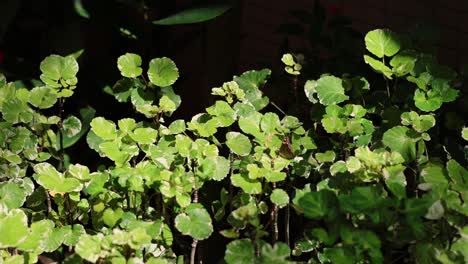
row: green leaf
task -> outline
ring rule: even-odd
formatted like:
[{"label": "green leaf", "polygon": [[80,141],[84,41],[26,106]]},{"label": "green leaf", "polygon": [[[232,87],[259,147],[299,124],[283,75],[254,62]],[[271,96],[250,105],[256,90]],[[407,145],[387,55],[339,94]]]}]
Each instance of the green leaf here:
[{"label": "green leaf", "polygon": [[248,239],[242,239],[238,240],[235,240],[229,243],[226,248],[224,259],[227,264],[252,264],[256,263],[255,260],[255,249],[253,243]]},{"label": "green leaf", "polygon": [[80,115],[81,119],[80,123],[81,125],[81,129],[78,133],[71,137],[64,135],[63,142],[63,148],[67,148],[75,144],[81,137],[87,133],[90,127],[90,123],[94,117],[96,111],[91,107],[88,107],[80,109]]},{"label": "green leaf", "polygon": [[226,143],[229,148],[230,149],[235,153],[241,156],[246,156],[250,154],[252,147],[252,145],[248,137],[240,133],[236,132],[230,132],[226,134]]},{"label": "green leaf", "polygon": [[280,125],[280,120],[277,114],[268,112],[270,113],[266,113],[261,120],[260,125],[262,131],[266,133],[275,133],[277,128],[279,128],[281,124]]},{"label": "green leaf", "polygon": [[130,78],[135,78],[141,75],[142,73],[142,69],[141,67],[142,61],[141,57],[137,54],[130,53],[126,53],[126,54],[119,57],[117,61],[118,68],[120,71],[122,76]]},{"label": "green leaf", "polygon": [[342,81],[340,78],[333,76],[326,76],[317,80],[316,87],[317,94],[321,104],[325,105],[338,104],[350,98],[345,95],[343,86]]},{"label": "green leaf", "polygon": [[75,249],[76,253],[81,257],[86,260],[90,262],[94,263],[100,258],[102,249],[101,248],[101,243],[103,239],[102,233],[101,235],[93,236],[87,234],[83,234],[85,235],[80,236],[79,241],[76,246]]},{"label": "green leaf", "polygon": [[385,167],[383,170],[383,174],[385,179],[385,183],[390,191],[399,199],[403,199],[406,198],[406,188],[407,184],[406,177],[404,174],[404,170],[407,168],[399,163],[398,165]]},{"label": "green leaf", "polygon": [[262,193],[262,184],[258,180],[254,180],[250,179],[247,175],[241,174],[233,174],[231,177],[231,181],[233,185],[240,188],[245,192],[249,194],[258,194]]},{"label": "green leaf", "polygon": [[331,165],[329,171],[330,169],[330,174],[333,176],[339,173],[343,173],[347,171],[348,170],[347,167],[346,162],[340,160]]},{"label": "green leaf", "polygon": [[294,66],[295,64],[295,62],[293,56],[289,53],[282,55],[281,61],[286,65],[289,66]]},{"label": "green leaf", "polygon": [[450,178],[455,184],[454,189],[462,189],[468,187],[468,170],[463,167],[456,161],[452,159],[447,162],[446,168],[447,167],[448,174]]},{"label": "green leaf", "polygon": [[267,69],[263,69],[259,71],[249,71],[245,72],[240,76],[234,76],[234,80],[238,85],[245,93],[245,100],[254,106],[257,111],[263,109],[269,102],[268,97],[264,97],[260,89],[263,87],[267,80],[267,79],[271,74],[271,70]]},{"label": "green leaf", "polygon": [[391,31],[387,29],[377,29],[367,33],[365,37],[365,43],[367,50],[379,58],[382,58],[384,55],[389,57],[395,55],[400,49],[400,42],[396,34]]},{"label": "green leaf", "polygon": [[133,131],[133,133],[130,133],[130,137],[138,143],[141,144],[151,144],[155,142],[157,138],[157,130],[148,127],[146,128],[138,128]]},{"label": "green leaf", "polygon": [[27,194],[23,188],[21,188],[19,184],[11,182],[3,182],[5,183],[0,183],[0,211],[5,210],[10,210],[14,209],[19,208],[22,206],[26,199]]},{"label": "green leaf", "polygon": [[368,210],[374,209],[379,207],[382,201],[382,195],[380,191],[376,187],[372,186],[366,186],[364,187],[357,187],[352,190],[351,194],[347,195],[340,195],[339,200],[341,208],[347,212],[354,213],[359,213]]},{"label": "green leaf", "polygon": [[186,125],[184,120],[180,119],[178,120],[176,120],[171,123],[168,128],[169,130],[169,134],[174,134],[174,135],[183,133],[186,129]]},{"label": "green leaf", "polygon": [[388,79],[392,79],[393,72],[392,71],[389,67],[382,62],[371,57],[370,56],[364,55],[364,59],[366,63],[367,64],[368,64],[375,70],[385,75]]},{"label": "green leaf", "polygon": [[416,145],[414,139],[409,136],[410,129],[406,127],[402,126],[396,126],[386,131],[383,136],[382,141],[384,145],[388,147],[393,151],[397,151],[402,155],[406,162],[410,162],[414,160],[416,156]]},{"label": "green leaf", "polygon": [[245,116],[241,116],[238,121],[239,127],[242,131],[243,132],[252,135],[257,138],[258,138],[262,139],[263,135],[260,130],[260,125],[262,117],[262,114],[258,112],[253,112],[250,114]]},{"label": "green leaf", "polygon": [[430,220],[437,220],[443,217],[445,212],[444,208],[440,200],[437,200],[429,207],[427,212],[424,217]]},{"label": "green leaf", "polygon": [[36,87],[31,90],[29,94],[29,103],[30,103],[34,106],[41,109],[46,109],[52,107],[57,101],[57,95],[51,88],[44,86],[42,87]]},{"label": "green leaf", "polygon": [[333,162],[335,159],[336,155],[334,151],[330,150],[327,151],[323,153],[317,153],[315,154],[315,158],[316,158],[318,162],[322,163],[327,162]]},{"label": "green leaf", "polygon": [[205,158],[201,163],[201,170],[202,174],[206,175],[207,178],[214,180],[219,181],[225,178],[228,174],[230,170],[230,165],[229,160],[221,156],[215,156],[217,157],[213,157]]},{"label": "green leaf", "polygon": [[412,72],[415,66],[415,64],[417,60],[417,55],[415,52],[411,51],[402,51],[396,55],[391,59],[390,64],[393,68],[392,71],[396,76],[400,76],[400,77],[408,74]]},{"label": "green leaf", "polygon": [[73,177],[81,181],[89,181],[91,178],[90,172],[89,168],[83,165],[79,164],[71,164],[69,167],[67,172]]},{"label": "green leaf", "polygon": [[115,226],[117,222],[121,219],[124,213],[124,211],[120,208],[115,209],[117,210],[110,209],[112,208],[108,208],[104,210],[102,217],[103,222],[109,227],[111,228]]},{"label": "green leaf", "polygon": [[34,252],[35,251],[40,252],[45,250],[47,246],[46,244],[48,241],[48,236],[53,232],[54,228],[54,222],[45,218],[44,220],[37,221],[32,223],[30,228],[30,232],[25,240],[24,240],[18,245],[18,249],[26,251],[30,251]]},{"label": "green leaf", "polygon": [[63,121],[63,131],[65,136],[68,137],[72,137],[76,135],[81,131],[82,127],[81,121],[76,117],[72,115],[68,117]]},{"label": "green leaf", "polygon": [[84,18],[89,19],[90,17],[89,12],[84,8],[82,4],[82,0],[74,0],[73,4],[74,6],[75,12],[80,16]]},{"label": "green leaf", "polygon": [[80,191],[82,188],[80,181],[74,178],[67,178],[62,174],[57,171],[51,164],[47,163],[39,163],[33,167],[36,174],[36,178],[38,183],[45,188],[52,191],[57,192],[63,192],[67,193]]},{"label": "green leaf", "polygon": [[318,192],[311,192],[304,194],[302,198],[300,198],[298,204],[302,208],[304,212],[304,216],[311,219],[318,219],[322,218],[326,216],[334,210],[337,206],[336,197],[334,193],[328,190],[322,190]]},{"label": "green leaf", "polygon": [[96,135],[105,140],[112,140],[116,138],[117,136],[117,132],[116,125],[111,121],[109,121],[102,117],[95,117],[91,122],[91,131],[93,131]]},{"label": "green leaf", "polygon": [[361,169],[361,163],[358,158],[351,156],[346,160],[346,164],[347,170],[351,173],[353,173]]},{"label": "green leaf", "polygon": [[81,235],[86,234],[86,232],[83,226],[79,224],[75,224],[71,225],[68,225],[61,228],[65,231],[64,240],[64,244],[68,246],[75,246],[78,242]]},{"label": "green leaf", "polygon": [[444,168],[440,165],[439,164],[429,163],[421,170],[420,174],[422,178],[425,183],[429,184],[431,189],[440,193],[444,193],[446,190],[448,186],[448,181],[446,177]]},{"label": "green leaf", "polygon": [[462,130],[461,134],[463,139],[467,141],[468,141],[468,127],[464,127]]},{"label": "green leaf", "polygon": [[[64,86],[73,86],[77,84],[77,80],[76,75],[78,71],[79,67],[77,62],[75,58],[70,56],[64,57],[57,55],[52,55],[47,57],[41,62],[40,67],[42,73],[40,77],[43,82],[48,86],[52,88],[58,88]],[[62,97],[66,94],[59,94],[58,97]]]},{"label": "green leaf", "polygon": [[278,188],[278,189],[273,190],[273,191],[270,196],[270,200],[280,208],[284,207],[289,204],[289,197],[286,191],[283,190]]},{"label": "green leaf", "polygon": [[182,234],[191,236],[193,238],[199,240],[203,240],[208,238],[213,232],[213,228],[211,218],[209,214],[204,207],[200,204],[190,204],[185,210],[185,212],[178,214],[175,220],[175,226]]},{"label": "green leaf", "polygon": [[135,120],[130,118],[119,119],[118,124],[119,130],[126,134],[130,134],[136,127],[137,125]]},{"label": "green leaf", "polygon": [[151,23],[158,25],[169,25],[188,24],[199,23],[211,20],[223,14],[232,7],[228,5],[211,5],[207,6],[187,9],[167,17],[159,20],[154,21]]},{"label": "green leaf", "polygon": [[416,108],[417,107],[421,110],[427,112],[431,112],[436,110],[440,108],[443,102],[442,97],[438,94],[432,91],[425,92],[425,91],[416,88],[415,93],[413,98],[414,100]]},{"label": "green leaf", "polygon": [[261,249],[261,255],[262,263],[280,264],[284,264],[295,263],[295,262],[286,261],[290,256],[291,251],[289,247],[286,243],[281,242],[277,242],[273,247],[269,244],[264,244]]},{"label": "green leaf", "polygon": [[23,241],[27,237],[28,233],[28,220],[26,214],[22,210],[18,209],[14,209],[4,213],[5,212],[0,213],[0,248],[5,248],[14,247]]},{"label": "green leaf", "polygon": [[160,87],[164,87],[169,86],[175,83],[179,76],[179,72],[177,67],[175,63],[169,58],[164,57],[162,58],[158,58],[151,60],[149,64],[148,75],[150,82]]}]

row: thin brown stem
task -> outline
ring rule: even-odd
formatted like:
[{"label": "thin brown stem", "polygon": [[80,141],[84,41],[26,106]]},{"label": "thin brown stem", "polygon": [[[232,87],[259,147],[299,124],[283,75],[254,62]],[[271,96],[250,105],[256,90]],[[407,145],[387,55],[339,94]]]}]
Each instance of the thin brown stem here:
[{"label": "thin brown stem", "polygon": [[46,195],[47,207],[47,216],[51,216],[50,215],[52,211],[52,207],[50,195],[48,191],[49,190],[44,189]]},{"label": "thin brown stem", "polygon": [[191,251],[190,262],[190,264],[195,264],[195,260],[197,248],[198,240],[194,239],[193,239]]}]

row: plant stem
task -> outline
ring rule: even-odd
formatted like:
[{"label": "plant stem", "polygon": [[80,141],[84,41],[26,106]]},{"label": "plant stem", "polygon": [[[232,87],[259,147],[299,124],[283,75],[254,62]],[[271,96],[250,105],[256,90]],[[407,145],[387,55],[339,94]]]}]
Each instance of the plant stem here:
[{"label": "plant stem", "polygon": [[[197,239],[193,239],[191,246],[192,247],[191,250],[190,260],[190,264],[195,264],[195,259],[197,251],[198,240]],[[193,198],[193,203],[198,203],[198,189],[196,188],[194,189]]]},{"label": "plant stem", "polygon": [[190,260],[190,264],[195,264],[196,251],[197,249],[198,240],[194,239],[193,240],[192,244],[191,247],[192,245]]},{"label": "plant stem", "polygon": [[64,111],[63,107],[64,103],[63,98],[59,98],[59,121],[58,125],[59,131],[59,141],[60,147],[59,151],[60,165],[59,165],[61,170],[63,171],[65,170],[64,159],[63,137],[63,111]]},{"label": "plant stem", "polygon": [[[273,232],[273,243],[275,243],[278,239],[279,235],[278,226],[278,206],[275,204],[274,204],[272,212],[271,211],[271,216],[273,224],[272,226]],[[273,189],[276,189],[276,185],[277,184],[273,183]]]},{"label": "plant stem", "polygon": [[273,102],[270,102],[271,106],[272,105],[279,111],[284,115],[286,116],[287,114],[277,105]]},{"label": "plant stem", "polygon": [[49,192],[47,191],[49,190],[44,189],[46,195],[47,207],[47,216],[50,216],[52,209],[51,201]]}]

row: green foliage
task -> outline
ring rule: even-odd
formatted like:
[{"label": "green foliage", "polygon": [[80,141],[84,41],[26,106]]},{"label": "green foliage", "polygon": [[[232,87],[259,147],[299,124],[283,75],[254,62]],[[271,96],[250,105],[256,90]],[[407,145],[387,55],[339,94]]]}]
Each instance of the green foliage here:
[{"label": "green foliage", "polygon": [[[461,137],[449,138],[443,133],[438,110],[458,97],[459,91],[454,88],[455,72],[438,64],[432,56],[420,53],[390,30],[373,30],[365,38],[366,49],[373,55],[365,55],[364,60],[383,77],[383,84],[357,76],[324,74],[317,80],[305,80],[304,93],[311,103],[312,115],[303,121],[291,115],[267,111],[270,100],[261,90],[270,75],[270,70],[248,71],[211,90],[219,98],[190,121],[170,119],[182,102],[174,87],[179,76],[177,65],[167,57],[150,59],[147,73],[143,71],[143,60],[139,55],[128,53],[118,58],[116,65],[123,77],[105,91],[121,103],[130,103],[138,115],[111,120],[89,108],[82,109],[78,115],[63,113],[65,101],[76,89],[78,65],[73,57],[49,56],[41,64],[41,79],[44,83],[30,89],[20,88],[0,77],[0,257],[4,263],[33,263],[46,256],[62,262],[158,263],[182,263],[184,259],[206,258],[196,249],[199,242],[208,248],[222,240],[215,238],[216,231],[227,239],[223,258],[226,263],[391,263],[403,259],[417,263],[465,263],[467,258],[467,206],[468,172],[465,161],[458,152],[442,145],[451,142],[466,146],[467,133],[462,124],[456,128]],[[85,135],[89,147],[103,157],[90,167],[80,164],[80,157],[67,158],[65,151]],[[294,82],[299,82],[306,71],[303,56],[287,54],[281,58]],[[302,223],[291,228],[291,223]]]},{"label": "green foliage", "polygon": [[228,11],[231,7],[228,5],[209,5],[207,6],[187,9],[174,14],[167,17],[153,22],[153,24],[160,25],[169,25],[188,24],[199,23],[211,20],[223,14]]}]

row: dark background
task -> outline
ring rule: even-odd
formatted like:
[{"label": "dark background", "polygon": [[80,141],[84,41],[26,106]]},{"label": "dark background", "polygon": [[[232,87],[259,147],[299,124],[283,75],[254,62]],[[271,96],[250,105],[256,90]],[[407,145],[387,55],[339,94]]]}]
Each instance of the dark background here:
[{"label": "dark background", "polygon": [[[308,77],[315,77],[324,72],[339,73],[356,71],[362,75],[370,70],[362,63],[363,34],[372,29],[386,27],[399,32],[415,32],[419,34],[424,46],[437,54],[440,61],[463,73],[468,56],[468,51],[465,47],[468,40],[468,1],[462,0],[409,0],[361,0],[357,1],[341,0],[305,0],[283,1],[250,0],[212,1],[211,3],[228,3],[233,6],[227,13],[211,21],[194,25],[156,26],[150,22],[197,4],[204,4],[211,1],[179,1],[82,0],[83,5],[90,15],[89,20],[79,16],[73,7],[73,0],[1,0],[0,5],[0,71],[6,75],[8,80],[28,80],[39,76],[39,62],[51,53],[66,55],[83,48],[84,52],[80,59],[79,85],[75,97],[66,105],[70,111],[89,105],[97,109],[97,114],[111,118],[127,115],[131,110],[130,106],[119,104],[110,96],[101,92],[104,86],[113,84],[119,77],[116,61],[117,57],[127,52],[142,54],[145,66],[152,57],[166,56],[174,59],[180,70],[181,77],[175,86],[175,91],[182,96],[183,104],[173,118],[188,118],[201,111],[211,103],[210,89],[249,69],[271,68],[275,74],[265,92],[277,102],[287,108],[288,94],[280,58],[283,52],[305,52],[310,71]],[[126,28],[139,39],[131,39],[120,32],[120,28]],[[329,25],[338,18],[345,18],[337,25]],[[142,8],[139,2],[143,2],[147,8]]]}]

